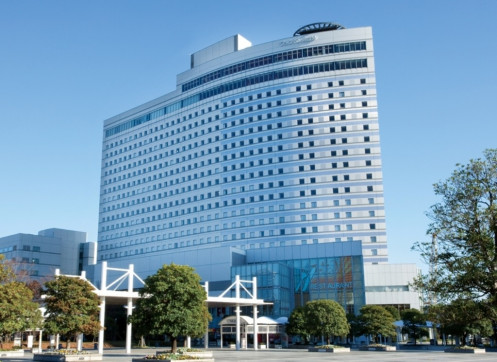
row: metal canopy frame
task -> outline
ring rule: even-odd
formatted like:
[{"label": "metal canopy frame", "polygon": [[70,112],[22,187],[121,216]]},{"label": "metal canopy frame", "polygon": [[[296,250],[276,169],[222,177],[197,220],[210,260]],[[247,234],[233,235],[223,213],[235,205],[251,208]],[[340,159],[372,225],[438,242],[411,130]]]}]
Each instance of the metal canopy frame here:
[{"label": "metal canopy frame", "polygon": [[[132,315],[133,305],[133,301],[140,298],[139,293],[134,291],[134,284],[135,278],[140,284],[145,284],[144,280],[137,275],[134,271],[134,265],[130,264],[128,269],[116,268],[108,267],[107,262],[103,261],[101,265],[101,288],[99,289],[86,278],[86,272],[82,271],[80,276],[70,275],[64,276],[79,278],[88,282],[94,288],[94,292],[100,299],[100,313],[99,317],[101,328],[98,339],[98,350],[99,354],[103,354],[104,340],[105,316],[105,307],[107,302],[118,303],[126,303],[127,314],[128,318]],[[273,304],[257,298],[257,280],[255,277],[251,280],[243,280],[237,275],[233,284],[217,297],[213,296],[209,296],[209,283],[205,281],[204,285],[207,295],[206,305],[211,307],[220,306],[234,306],[236,313],[236,349],[240,350],[240,307],[245,306],[252,306],[254,315],[253,331],[257,334],[257,307],[261,305],[268,305]],[[126,353],[131,355],[132,323],[127,323],[126,334]],[[122,273],[116,279],[109,283],[107,282],[108,271]],[[82,349],[82,334],[78,339],[78,350]],[[235,297],[226,297],[226,294],[234,289],[235,291]],[[127,278],[127,290],[116,290],[125,284]],[[208,332],[206,331],[205,342],[205,348],[208,348]],[[250,298],[242,298],[241,293],[242,289]],[[59,269],[56,269],[55,276],[61,275]],[[257,349],[257,342],[255,339],[254,344],[254,349]],[[190,337],[187,338],[188,347],[190,347]]]},{"label": "metal canopy frame", "polygon": [[[252,280],[241,280],[239,275],[235,275],[235,282],[217,297],[209,296],[209,287],[208,282],[205,282],[204,287],[206,290],[208,296],[207,301],[207,305],[211,307],[220,306],[235,306],[236,324],[236,350],[240,350],[240,341],[241,329],[240,322],[241,312],[240,307],[245,306],[252,306],[253,310],[253,331],[254,335],[258,335],[257,316],[258,312],[257,307],[261,305],[270,305],[273,303],[264,302],[264,300],[257,298],[257,278],[253,276]],[[235,289],[235,297],[226,297],[225,295]],[[241,298],[241,292],[243,289],[250,298]],[[258,350],[257,338],[254,338],[254,350]],[[207,335],[204,341],[205,349],[208,345]],[[250,287],[246,286],[250,284]]]},{"label": "metal canopy frame", "polygon": [[[144,285],[144,281],[134,272],[134,265],[130,264],[128,269],[114,268],[108,267],[107,262],[103,260],[101,272],[101,289],[99,289],[86,278],[86,272],[82,271],[80,276],[68,275],[64,276],[79,278],[85,280],[94,288],[93,292],[100,298],[100,312],[99,319],[101,327],[98,339],[98,353],[103,355],[105,320],[105,308],[107,301],[117,302],[121,303],[126,302],[127,316],[131,316],[133,308],[133,301],[140,298],[139,293],[134,291],[134,281],[135,279]],[[132,325],[128,321],[126,331],[126,353],[131,355],[131,347]],[[122,273],[115,280],[108,284],[107,281],[107,271]],[[127,278],[127,290],[116,290],[122,286]],[[82,344],[82,334],[78,339],[78,350],[81,350]],[[61,275],[59,269],[56,269],[55,276]]]}]

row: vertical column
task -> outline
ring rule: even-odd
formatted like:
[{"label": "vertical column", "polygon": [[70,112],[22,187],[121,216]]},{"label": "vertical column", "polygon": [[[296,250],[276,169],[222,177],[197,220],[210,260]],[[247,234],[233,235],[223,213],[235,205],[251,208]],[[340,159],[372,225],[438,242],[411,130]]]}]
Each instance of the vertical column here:
[{"label": "vertical column", "polygon": [[238,304],[236,307],[236,349],[237,351],[240,350],[240,307]]},{"label": "vertical column", "polygon": [[132,325],[129,321],[129,318],[132,314],[133,305],[133,301],[131,295],[133,292],[134,267],[134,265],[130,263],[128,273],[128,294],[129,294],[127,302],[127,316],[126,341],[126,353],[131,354],[132,329]]},{"label": "vertical column", "polygon": [[258,312],[257,305],[253,305],[253,336],[254,344],[253,342],[254,347],[254,351],[258,349],[258,330],[257,317]]},{"label": "vertical column", "polygon": [[191,337],[189,336],[187,336],[186,341],[186,348],[191,348]]},{"label": "vertical column", "polygon": [[43,350],[42,345],[42,335],[43,331],[41,328],[39,331],[39,340],[38,353],[42,353]]},{"label": "vertical column", "polygon": [[[257,305],[255,304],[253,306],[253,318],[254,322],[253,327],[254,350],[258,350],[258,323],[257,325],[258,312]],[[252,283],[252,296],[254,303],[256,302],[257,296],[257,278],[253,276]]]},{"label": "vertical column", "polygon": [[[100,300],[101,300],[100,307],[100,324],[101,328],[99,332],[98,346],[98,350],[99,354],[103,354],[104,340],[105,316],[105,312],[106,302],[105,295],[101,295]],[[105,294],[107,287],[107,262],[103,260],[102,264],[101,275],[101,282],[100,293]]]},{"label": "vertical column", "polygon": [[[237,303],[236,308],[236,350],[240,350],[240,307]],[[238,303],[240,296],[240,276],[236,274],[235,281],[235,292],[236,298]]]},{"label": "vertical column", "polygon": [[[209,325],[207,325],[207,327],[204,338],[204,348],[207,349],[208,349],[209,343]],[[207,280],[204,284],[204,288],[206,292],[206,296],[208,299],[209,295],[209,284]],[[208,303],[207,306],[208,308]],[[207,301],[206,302],[207,304]]]},{"label": "vertical column", "polygon": [[77,351],[80,352],[82,351],[83,345],[83,334],[78,334],[77,339]]}]

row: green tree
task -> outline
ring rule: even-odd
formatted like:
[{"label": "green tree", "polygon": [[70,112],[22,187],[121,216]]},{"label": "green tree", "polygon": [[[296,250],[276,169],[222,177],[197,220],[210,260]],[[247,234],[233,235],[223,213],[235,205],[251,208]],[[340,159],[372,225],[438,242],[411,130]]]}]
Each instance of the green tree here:
[{"label": "green tree", "polygon": [[383,307],[391,314],[394,319],[394,321],[398,321],[401,320],[399,309],[393,306],[390,305],[388,306]]},{"label": "green tree", "polygon": [[82,333],[93,336],[97,335],[101,328],[99,320],[99,298],[94,292],[93,287],[86,281],[78,278],[63,276],[58,276],[53,280],[45,283],[44,295],[46,295],[45,302],[46,311],[45,328],[50,334],[59,334],[67,339],[67,348],[70,348],[71,339]]},{"label": "green tree", "polygon": [[330,336],[344,336],[348,334],[349,330],[349,326],[344,309],[340,304],[332,300],[317,300],[313,301],[307,302],[304,308],[305,313],[306,327],[310,334],[316,336],[325,336],[328,344],[330,343]]},{"label": "green tree", "polygon": [[304,307],[296,307],[292,312],[288,320],[288,324],[286,326],[286,332],[287,334],[300,337],[304,343],[308,342],[309,333],[306,328],[305,317]]},{"label": "green tree", "polygon": [[407,309],[401,312],[401,316],[403,324],[402,332],[406,334],[414,340],[414,344],[416,344],[416,340],[424,336],[428,336],[426,325],[426,317],[423,313],[416,309]]},{"label": "green tree", "polygon": [[2,342],[4,336],[30,329],[41,327],[42,323],[42,318],[38,303],[33,302],[33,294],[26,284],[15,280],[15,276],[12,270],[8,264],[4,263],[4,256],[0,254],[0,347],[3,347]]},{"label": "green tree", "polygon": [[[424,290],[437,296],[439,301],[446,303],[463,296],[475,300],[486,300],[487,315],[495,316],[497,311],[497,149],[484,150],[484,157],[474,160],[464,165],[458,164],[449,179],[434,184],[435,194],[441,197],[441,201],[431,207],[429,214],[431,221],[427,233],[436,236],[437,248],[432,247],[432,242],[419,242],[414,244],[413,248],[420,251],[426,262],[434,266],[433,272],[422,276],[416,281],[416,285]],[[493,324],[497,327],[497,322],[494,316]]]},{"label": "green tree", "polygon": [[[462,344],[465,345],[468,335],[479,336],[492,336],[492,331],[491,320],[485,313],[485,308],[482,307],[481,303],[470,300],[460,298],[453,301],[449,304],[440,304],[429,307],[428,316],[430,320],[440,325],[440,333],[461,337]],[[476,337],[472,340],[476,345]]]},{"label": "green tree", "polygon": [[353,337],[358,337],[362,335],[363,333],[361,328],[361,324],[359,316],[354,314],[355,313],[348,313],[346,316],[349,324],[350,330],[349,328],[349,333],[348,338],[349,336],[352,341]]},{"label": "green tree", "polygon": [[137,301],[136,308],[130,319],[137,326],[139,333],[159,335],[164,334],[170,337],[172,344],[172,352],[176,353],[178,337],[183,336],[200,337],[204,335],[211,317],[209,313],[205,302],[207,298],[206,292],[200,284],[200,278],[193,268],[188,266],[171,264],[165,265],[154,274],[146,278],[144,287],[140,292],[141,298]]},{"label": "green tree", "polygon": [[379,335],[386,337],[396,337],[396,331],[394,323],[395,321],[391,313],[381,306],[373,305],[366,305],[361,308],[359,318],[362,334],[374,336],[373,337],[374,342],[378,342]]}]

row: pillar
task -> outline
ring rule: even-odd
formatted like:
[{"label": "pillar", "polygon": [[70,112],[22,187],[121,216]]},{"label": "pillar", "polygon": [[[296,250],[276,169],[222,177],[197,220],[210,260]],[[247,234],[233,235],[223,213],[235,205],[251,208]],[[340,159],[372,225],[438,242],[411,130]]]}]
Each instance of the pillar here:
[{"label": "pillar", "polygon": [[[101,301],[100,306],[100,324],[101,328],[99,332],[98,345],[98,350],[99,354],[103,354],[104,342],[105,315],[106,300],[103,294],[100,298]],[[101,286],[100,290],[101,294],[105,293],[107,288],[107,262],[103,260],[102,264],[101,277]]]},{"label": "pillar", "polygon": [[[204,337],[204,348],[207,349],[208,349],[209,343],[209,325],[207,325],[206,331]],[[209,292],[209,284],[207,280],[204,284],[204,290],[205,288],[207,298],[208,298]]]},{"label": "pillar", "polygon": [[254,305],[253,308],[253,328],[254,350],[257,350],[258,348],[258,329],[257,318],[258,312],[257,305]]},{"label": "pillar", "polygon": [[43,350],[42,345],[42,336],[43,330],[40,329],[39,332],[39,342],[38,353],[42,353]]},{"label": "pillar", "polygon": [[240,350],[240,334],[241,330],[240,325],[240,314],[241,312],[240,307],[238,304],[236,307],[236,349],[237,351]]},{"label": "pillar", "polygon": [[[258,327],[257,323],[258,313],[257,305],[255,303],[253,306],[253,316],[254,322],[253,329],[254,349],[255,350],[259,349],[258,348]],[[257,298],[257,278],[253,276],[252,283],[252,297],[254,301],[254,303]]]},{"label": "pillar", "polygon": [[77,341],[77,351],[82,351],[83,345],[83,334],[78,334]]},{"label": "pillar", "polygon": [[[240,306],[237,304],[235,309],[236,313],[236,350],[240,350]],[[235,293],[237,301],[237,303],[240,297],[240,276],[236,274],[235,279]]]},{"label": "pillar", "polygon": [[[127,302],[127,316],[126,341],[126,354],[131,354],[132,331],[132,325],[129,321],[129,318],[132,314],[133,305],[133,301],[131,297],[128,297]],[[128,278],[128,292],[130,296],[133,291],[134,268],[134,267],[133,263],[129,265]]]}]

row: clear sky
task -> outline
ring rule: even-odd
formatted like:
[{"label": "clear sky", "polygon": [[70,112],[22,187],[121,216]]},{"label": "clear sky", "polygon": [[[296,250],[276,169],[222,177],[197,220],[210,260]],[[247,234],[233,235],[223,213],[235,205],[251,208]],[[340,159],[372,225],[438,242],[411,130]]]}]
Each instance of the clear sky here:
[{"label": "clear sky", "polygon": [[0,8],[0,237],[18,233],[36,233],[40,230],[55,227],[86,231],[91,242],[97,238],[100,168],[103,120],[174,90],[177,74],[189,68],[191,53],[238,33],[257,44],[291,36],[301,26],[316,22],[333,21],[346,27],[373,26],[390,262],[421,262],[417,254],[409,250],[414,241],[431,239],[425,234],[429,220],[424,214],[437,200],[433,193],[432,184],[449,176],[455,165],[481,156],[484,149],[497,147],[497,119],[493,111],[497,103],[497,0],[364,1],[300,0],[201,1],[197,0],[130,1],[126,0],[45,1],[1,0]]}]

